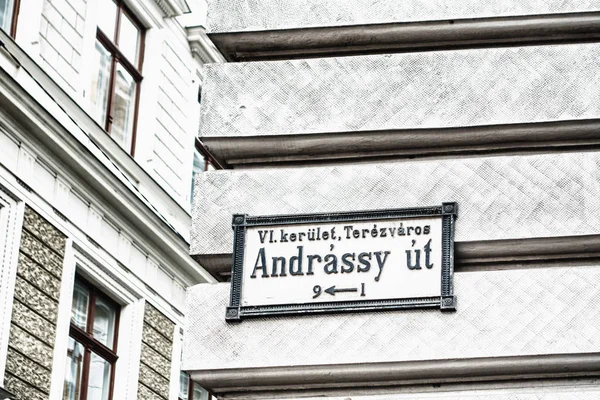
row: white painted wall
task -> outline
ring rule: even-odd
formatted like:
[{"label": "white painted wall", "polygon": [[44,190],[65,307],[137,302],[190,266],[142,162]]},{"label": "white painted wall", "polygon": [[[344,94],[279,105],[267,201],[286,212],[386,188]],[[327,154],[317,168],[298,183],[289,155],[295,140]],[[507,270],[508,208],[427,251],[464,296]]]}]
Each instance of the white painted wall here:
[{"label": "white painted wall", "polygon": [[126,266],[136,277],[145,282],[162,297],[179,310],[183,310],[185,298],[185,288],[194,282],[187,274],[176,269],[161,253],[156,251],[139,230],[122,219],[117,210],[113,210],[93,193],[93,189],[88,187],[80,181],[65,167],[57,160],[42,154],[45,150],[34,143],[25,143],[23,138],[16,138],[0,129],[0,144],[5,144],[0,153],[2,160],[9,160],[3,169],[8,173],[12,173],[28,185],[51,206],[68,218],[71,224],[93,241],[91,244],[109,254],[118,262]]},{"label": "white painted wall", "polygon": [[[145,55],[142,70],[143,80],[141,87],[137,135],[136,160],[177,203],[186,210],[190,210],[190,188],[194,144],[199,118],[197,95],[200,85],[199,70],[203,67],[192,56],[185,31],[175,17],[165,17],[156,1],[149,0],[133,0],[127,5],[146,27]],[[89,111],[88,87],[93,71],[98,67],[92,64],[96,37],[98,0],[32,0],[30,4],[22,3],[16,41],[84,110]],[[204,20],[205,6],[203,1],[193,1],[195,12],[182,19],[183,23],[199,23]]]}]

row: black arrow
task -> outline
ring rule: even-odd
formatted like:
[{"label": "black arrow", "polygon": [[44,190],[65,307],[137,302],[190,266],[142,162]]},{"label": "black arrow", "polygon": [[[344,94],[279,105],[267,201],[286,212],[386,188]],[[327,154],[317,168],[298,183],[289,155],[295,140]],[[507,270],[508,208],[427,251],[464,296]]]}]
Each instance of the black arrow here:
[{"label": "black arrow", "polygon": [[325,289],[325,292],[331,295],[335,296],[335,293],[348,292],[358,292],[358,289],[356,288],[349,288],[337,289],[336,290],[335,285],[327,289]]}]

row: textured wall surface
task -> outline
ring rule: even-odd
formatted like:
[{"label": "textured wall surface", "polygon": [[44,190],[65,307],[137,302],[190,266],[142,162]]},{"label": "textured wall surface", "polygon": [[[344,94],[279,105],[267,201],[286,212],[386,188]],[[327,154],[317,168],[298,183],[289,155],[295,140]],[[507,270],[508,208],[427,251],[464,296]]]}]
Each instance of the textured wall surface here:
[{"label": "textured wall surface", "polygon": [[452,127],[551,121],[600,117],[600,44],[575,44],[570,45],[472,50],[266,62],[213,64],[208,66],[201,107],[200,136],[245,136],[355,131],[366,130]]},{"label": "textured wall surface", "polygon": [[600,217],[597,211],[600,195],[600,152],[594,152],[539,155],[468,158],[450,160],[414,161],[344,166],[236,171],[227,170],[210,172],[198,175],[196,194],[197,203],[194,207],[191,254],[215,254],[232,253],[231,215],[237,213],[263,215],[347,211],[438,205],[445,201],[456,201],[459,205],[459,217],[456,227],[456,241],[465,241],[595,234],[600,233]]},{"label": "textured wall surface", "polygon": [[467,272],[455,274],[455,294],[459,297],[456,313],[443,313],[438,310],[422,310],[315,316],[248,319],[239,324],[227,324],[224,317],[229,298],[229,284],[198,284],[188,291],[188,334],[185,339],[183,369],[190,370],[299,365],[313,365],[525,355],[597,352],[600,345],[597,327],[600,322],[599,288],[600,266],[591,265],[584,267],[559,267],[543,269]]},{"label": "textured wall surface", "polygon": [[87,5],[86,0],[54,1],[45,0],[40,29],[40,53],[44,65],[54,78],[65,88],[69,88],[74,91],[79,89],[75,86],[78,82],[83,50],[84,23]]},{"label": "textured wall surface", "polygon": [[14,393],[22,399],[43,400],[49,397],[51,372],[62,270],[66,237],[29,207],[26,206],[20,250],[10,332],[5,383],[6,389]]},{"label": "textured wall surface", "polygon": [[[542,382],[536,382],[538,386],[534,389],[525,387],[484,390],[446,390],[443,395],[439,393],[399,393],[391,395],[364,395],[352,396],[351,400],[436,400],[441,398],[445,400],[461,400],[465,399],[472,400],[595,400],[600,398],[600,384],[597,380],[590,382],[588,381],[583,383],[573,380],[571,384],[567,383],[560,385],[546,385],[546,387],[542,387]],[[348,400],[347,396],[342,397],[328,397],[328,400]],[[315,397],[307,398],[303,397],[302,400],[322,400],[322,397]],[[280,399],[283,400],[292,400],[290,399]]]},{"label": "textured wall surface", "polygon": [[600,44],[578,44],[569,45],[473,50],[267,62],[214,64],[208,66],[201,107],[200,136],[248,136],[388,129],[431,128],[551,121],[600,117]]},{"label": "textured wall surface", "polygon": [[208,0],[208,32],[248,31],[326,26],[336,26],[399,22],[405,22],[487,17],[592,11],[600,10],[600,2],[596,0],[550,0],[544,1],[522,0],[506,0],[501,2],[492,0],[435,0],[431,1],[407,0],[402,1],[386,0],[298,0],[292,1],[272,0]]},{"label": "textured wall surface", "polygon": [[174,330],[175,324],[149,303],[146,303],[145,307],[140,370],[138,393],[138,399],[142,400],[169,399],[169,382],[171,371],[171,362]]}]

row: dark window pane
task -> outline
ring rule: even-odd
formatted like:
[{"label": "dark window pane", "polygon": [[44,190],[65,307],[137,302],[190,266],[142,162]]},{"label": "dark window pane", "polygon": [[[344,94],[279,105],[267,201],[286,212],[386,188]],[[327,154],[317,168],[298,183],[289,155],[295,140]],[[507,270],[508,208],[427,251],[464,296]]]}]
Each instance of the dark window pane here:
[{"label": "dark window pane", "polygon": [[119,37],[119,49],[132,64],[137,67],[138,63],[139,32],[138,29],[130,19],[123,13],[121,17]]},{"label": "dark window pane", "polygon": [[104,48],[100,42],[96,41],[94,56],[94,65],[98,66],[96,71],[92,75],[89,97],[92,115],[97,122],[104,128],[106,119],[108,102],[110,78],[112,58],[111,54]]},{"label": "dark window pane", "polygon": [[108,400],[109,394],[111,365],[106,361],[92,352],[91,356],[89,374],[87,396],[87,400]]},{"label": "dark window pane", "polygon": [[100,297],[96,297],[95,311],[93,325],[93,333],[94,339],[112,349],[114,342],[114,338],[117,310],[113,304],[105,300]]},{"label": "dark window pane", "polygon": [[208,400],[209,398],[209,393],[201,387],[198,384],[194,383],[193,392],[193,400]]},{"label": "dark window pane", "polygon": [[14,6],[14,0],[0,0],[0,28],[4,29],[6,32],[10,32],[12,17]]},{"label": "dark window pane", "polygon": [[191,193],[190,200],[193,205],[193,198],[195,183],[195,179],[197,174],[205,171],[206,167],[206,162],[207,162],[205,158],[199,151],[195,150],[194,154],[193,163],[192,179],[191,186]]},{"label": "dark window pane", "polygon": [[136,87],[135,81],[122,65],[117,64],[115,89],[112,114],[113,120],[110,132],[111,136],[122,147],[129,152],[131,148],[135,105]]},{"label": "dark window pane", "polygon": [[72,305],[71,320],[72,323],[83,330],[86,331],[88,316],[90,294],[89,290],[78,282],[75,282]]},{"label": "dark window pane", "polygon": [[97,16],[98,26],[107,37],[113,42],[115,38],[115,32],[117,12],[117,7],[115,3],[111,0],[98,0]]},{"label": "dark window pane", "polygon": [[180,374],[180,380],[179,393],[178,397],[186,400],[188,399],[189,383],[189,375],[186,373],[181,371]]},{"label": "dark window pane", "polygon": [[63,395],[63,400],[79,400],[81,389],[81,382],[83,367],[84,347],[73,339],[69,338],[67,353],[66,373],[65,377]]}]

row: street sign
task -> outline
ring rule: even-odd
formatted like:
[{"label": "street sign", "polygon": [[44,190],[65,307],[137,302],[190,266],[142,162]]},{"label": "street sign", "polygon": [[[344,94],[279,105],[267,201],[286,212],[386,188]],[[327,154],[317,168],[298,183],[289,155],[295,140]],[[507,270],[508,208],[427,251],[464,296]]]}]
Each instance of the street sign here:
[{"label": "street sign", "polygon": [[456,303],[453,291],[453,264],[454,224],[457,214],[457,203],[444,203],[440,206],[417,208],[321,214],[262,216],[233,215],[234,241],[230,304],[225,315],[228,321],[237,321],[246,317],[256,316],[417,308],[439,308],[443,310],[454,310]]}]

